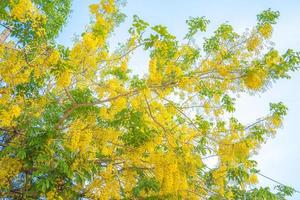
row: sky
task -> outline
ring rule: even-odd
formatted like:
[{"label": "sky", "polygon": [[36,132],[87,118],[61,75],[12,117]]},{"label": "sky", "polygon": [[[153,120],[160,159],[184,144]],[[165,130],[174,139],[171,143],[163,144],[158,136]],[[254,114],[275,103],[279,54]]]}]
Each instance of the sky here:
[{"label": "sky", "polygon": [[[206,0],[127,0],[127,5],[123,8],[123,12],[127,15],[126,21],[118,28],[111,41],[112,46],[116,46],[117,43],[125,41],[128,35],[128,29],[132,21],[132,16],[136,14],[141,18],[153,25],[161,24],[167,26],[170,32],[179,38],[183,38],[187,31],[185,20],[191,17],[206,16],[211,22],[208,29],[208,34],[202,35],[198,37],[209,36],[220,23],[228,22],[235,28],[236,32],[241,33],[248,28],[252,28],[256,22],[256,15],[262,11],[269,8],[280,11],[280,18],[275,26],[272,40],[279,51],[283,52],[289,48],[300,51],[300,0]],[[288,114],[285,119],[283,128],[279,130],[277,135],[269,140],[259,151],[255,158],[258,162],[258,167],[262,173],[280,182],[293,187],[299,191],[300,189],[300,132],[299,128],[300,98],[300,71],[291,74],[292,80],[280,80],[275,84],[265,93],[258,95],[243,95],[237,102],[237,108],[236,115],[243,123],[250,123],[263,116],[268,114],[269,103],[282,101],[288,106],[289,110]],[[94,0],[74,0],[70,19],[57,40],[58,42],[67,46],[71,46],[75,34],[80,35],[90,20],[88,5],[98,1]],[[134,73],[141,75],[147,71],[147,56],[138,50],[131,64],[131,68]],[[263,177],[259,177],[260,184],[265,186],[274,184]],[[295,200],[300,200],[300,194],[296,194],[290,199]]]}]

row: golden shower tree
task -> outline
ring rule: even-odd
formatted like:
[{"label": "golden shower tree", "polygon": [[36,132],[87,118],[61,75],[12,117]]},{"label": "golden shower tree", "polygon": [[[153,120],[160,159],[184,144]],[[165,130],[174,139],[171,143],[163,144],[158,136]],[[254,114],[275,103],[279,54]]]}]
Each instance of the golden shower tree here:
[{"label": "golden shower tree", "polygon": [[[270,103],[270,113],[246,125],[231,117],[235,110],[235,99],[239,94],[248,93],[255,94],[263,92],[278,79],[289,78],[288,73],[297,69],[300,60],[299,53],[289,49],[282,55],[268,42],[272,34],[272,25],[276,23],[279,13],[271,10],[266,10],[257,16],[257,24],[249,31],[239,35],[229,24],[221,24],[211,37],[205,39],[201,49],[193,40],[196,33],[205,31],[210,21],[203,17],[187,19],[188,32],[184,40],[179,42],[165,27],[160,25],[152,26],[135,16],[126,42],[113,52],[108,43],[109,38],[117,26],[123,21],[124,17],[120,10],[122,2],[117,0],[103,0],[98,4],[91,5],[90,9],[93,19],[89,27],[71,49],[55,44],[54,39],[68,15],[69,9],[62,11],[54,5],[61,5],[67,1],[56,0],[54,4],[44,6],[49,1],[35,0],[5,0],[0,3],[0,20],[5,29],[1,34],[0,56],[0,197],[11,199],[209,199],[283,199],[288,195],[292,195],[294,189],[279,185],[274,193],[268,188],[255,187],[258,181],[256,163],[251,157],[269,137],[274,135],[288,109],[281,103]],[[130,59],[138,48],[143,49],[149,56],[148,73],[141,77],[130,74]],[[219,162],[211,167],[207,161],[212,156]],[[53,19],[58,19],[59,23],[53,23]],[[11,32],[13,37],[6,39]]]}]

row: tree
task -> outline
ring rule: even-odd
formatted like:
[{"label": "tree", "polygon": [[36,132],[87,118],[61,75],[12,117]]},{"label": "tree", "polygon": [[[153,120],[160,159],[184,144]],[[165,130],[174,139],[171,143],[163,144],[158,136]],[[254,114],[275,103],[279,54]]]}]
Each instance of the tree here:
[{"label": "tree", "polygon": [[57,36],[62,27],[66,21],[70,12],[71,2],[70,0],[61,1],[63,0],[54,0],[50,1],[44,0],[4,0],[0,2],[0,19],[1,25],[5,27],[7,32],[17,39],[17,45],[23,46],[31,42],[38,40],[48,40],[52,39]]},{"label": "tree", "polygon": [[[48,1],[19,0],[17,4],[8,4],[15,1],[5,1],[4,5],[10,9],[1,9],[1,19],[7,25],[12,26],[16,39],[4,42],[0,45],[0,75],[1,79],[0,98],[0,197],[12,199],[177,199],[282,199],[293,194],[294,189],[280,185],[274,193],[268,188],[249,188],[258,182],[256,162],[251,157],[268,138],[274,136],[288,110],[283,103],[270,103],[270,114],[247,125],[242,124],[236,118],[227,116],[235,111],[235,100],[238,94],[246,93],[257,94],[263,92],[278,79],[289,78],[289,72],[296,70],[300,60],[300,53],[289,49],[282,55],[268,43],[272,33],[272,25],[276,23],[279,13],[268,9],[257,16],[258,24],[245,34],[237,34],[229,24],[221,24],[210,38],[205,38],[202,48],[198,47],[193,38],[199,32],[204,32],[210,21],[203,17],[187,19],[189,30],[182,44],[162,25],[151,26],[135,15],[129,34],[129,39],[113,53],[108,43],[109,38],[115,29],[124,20],[124,15],[121,11],[122,1],[104,0],[89,7],[94,20],[71,49],[54,44],[52,38],[56,36],[67,15],[67,9],[60,13],[39,11]],[[149,53],[148,74],[143,77],[133,76],[128,67],[131,56],[138,47]],[[30,32],[33,37],[26,35],[27,28],[14,29],[24,19],[31,27]],[[218,164],[212,168],[208,166],[206,159],[211,156],[218,158]],[[57,26],[51,25],[47,26],[47,22],[57,18],[62,20]],[[64,1],[57,1],[52,5],[63,5]],[[35,23],[38,19],[42,19],[43,23]],[[32,18],[23,17],[29,15],[33,12]],[[18,9],[22,4],[26,9]]]}]

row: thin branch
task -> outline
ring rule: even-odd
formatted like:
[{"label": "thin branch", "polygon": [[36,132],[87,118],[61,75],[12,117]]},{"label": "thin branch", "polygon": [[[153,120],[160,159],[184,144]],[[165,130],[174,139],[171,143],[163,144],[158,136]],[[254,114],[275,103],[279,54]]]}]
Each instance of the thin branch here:
[{"label": "thin branch", "polygon": [[137,45],[131,49],[127,51],[127,52],[120,56],[115,58],[103,60],[100,60],[100,62],[110,62],[122,59],[123,58],[128,55],[136,49],[145,44],[143,43],[141,43]]},{"label": "thin branch", "polygon": [[162,128],[165,133],[166,131],[166,130],[164,126],[159,122],[158,122],[154,116],[153,115],[151,110],[150,105],[146,97],[144,97],[145,99],[146,104],[149,112],[149,114],[152,119],[158,126]]},{"label": "thin branch", "polygon": [[0,27],[1,26],[11,31],[13,30],[12,27],[6,25],[2,23],[0,23]]},{"label": "thin branch", "polygon": [[66,91],[67,96],[69,99],[69,101],[70,99],[72,103],[76,104],[76,102],[72,95],[70,93],[68,89],[66,88],[64,88],[65,93]]},{"label": "thin branch", "polygon": [[102,104],[108,102],[113,101],[121,97],[127,96],[130,95],[136,94],[137,90],[133,90],[126,93],[122,94],[112,97],[106,99],[93,102],[87,103],[77,103],[75,102],[72,107],[71,107],[67,110],[65,112],[63,116],[58,122],[55,126],[56,129],[60,129],[60,127],[65,120],[71,115],[73,111],[81,107],[85,107],[92,106],[99,104]]},{"label": "thin branch", "polygon": [[[257,172],[257,174],[273,182],[286,187],[290,187],[291,186],[288,186],[276,180],[265,175],[260,173],[261,172]],[[300,191],[295,189],[292,187],[291,187],[294,191],[298,193],[300,193]]]}]

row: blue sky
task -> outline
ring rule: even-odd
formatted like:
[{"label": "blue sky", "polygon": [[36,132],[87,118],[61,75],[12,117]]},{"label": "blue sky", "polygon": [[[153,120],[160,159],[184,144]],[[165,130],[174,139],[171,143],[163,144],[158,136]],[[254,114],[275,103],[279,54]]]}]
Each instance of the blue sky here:
[{"label": "blue sky", "polygon": [[[288,48],[300,50],[300,0],[199,0],[128,0],[127,5],[124,9],[127,19],[120,27],[113,37],[112,42],[112,46],[118,42],[126,41],[127,35],[127,31],[132,20],[132,16],[136,14],[146,21],[153,25],[158,24],[162,24],[169,27],[169,31],[180,38],[183,38],[187,30],[185,23],[186,19],[191,16],[206,16],[211,22],[207,33],[211,33],[220,23],[228,22],[234,26],[236,31],[241,33],[247,28],[251,28],[255,25],[256,19],[256,15],[263,10],[270,8],[280,11],[281,15],[277,25],[275,27],[273,39],[278,50],[283,51]],[[263,94],[254,96],[243,95],[237,103],[238,108],[236,114],[242,122],[248,123],[268,113],[268,108],[269,102],[277,102],[282,101],[288,106],[289,110],[288,114],[284,122],[284,127],[280,129],[275,138],[269,140],[259,151],[259,155],[255,156],[257,160],[262,173],[288,185],[293,186],[300,191],[300,131],[298,126],[300,109],[300,72],[296,72],[292,74],[292,80],[282,80],[273,85],[270,90]],[[73,34],[80,34],[88,23],[90,18],[88,10],[88,5],[93,2],[98,2],[94,0],[74,0],[72,15],[68,23],[57,41],[69,47],[72,43]],[[135,54],[135,59],[131,62],[133,73],[142,74],[147,71],[147,56],[140,51]],[[269,185],[273,183],[260,176],[260,183],[263,185]],[[300,194],[297,194],[291,199],[300,200]]]}]

